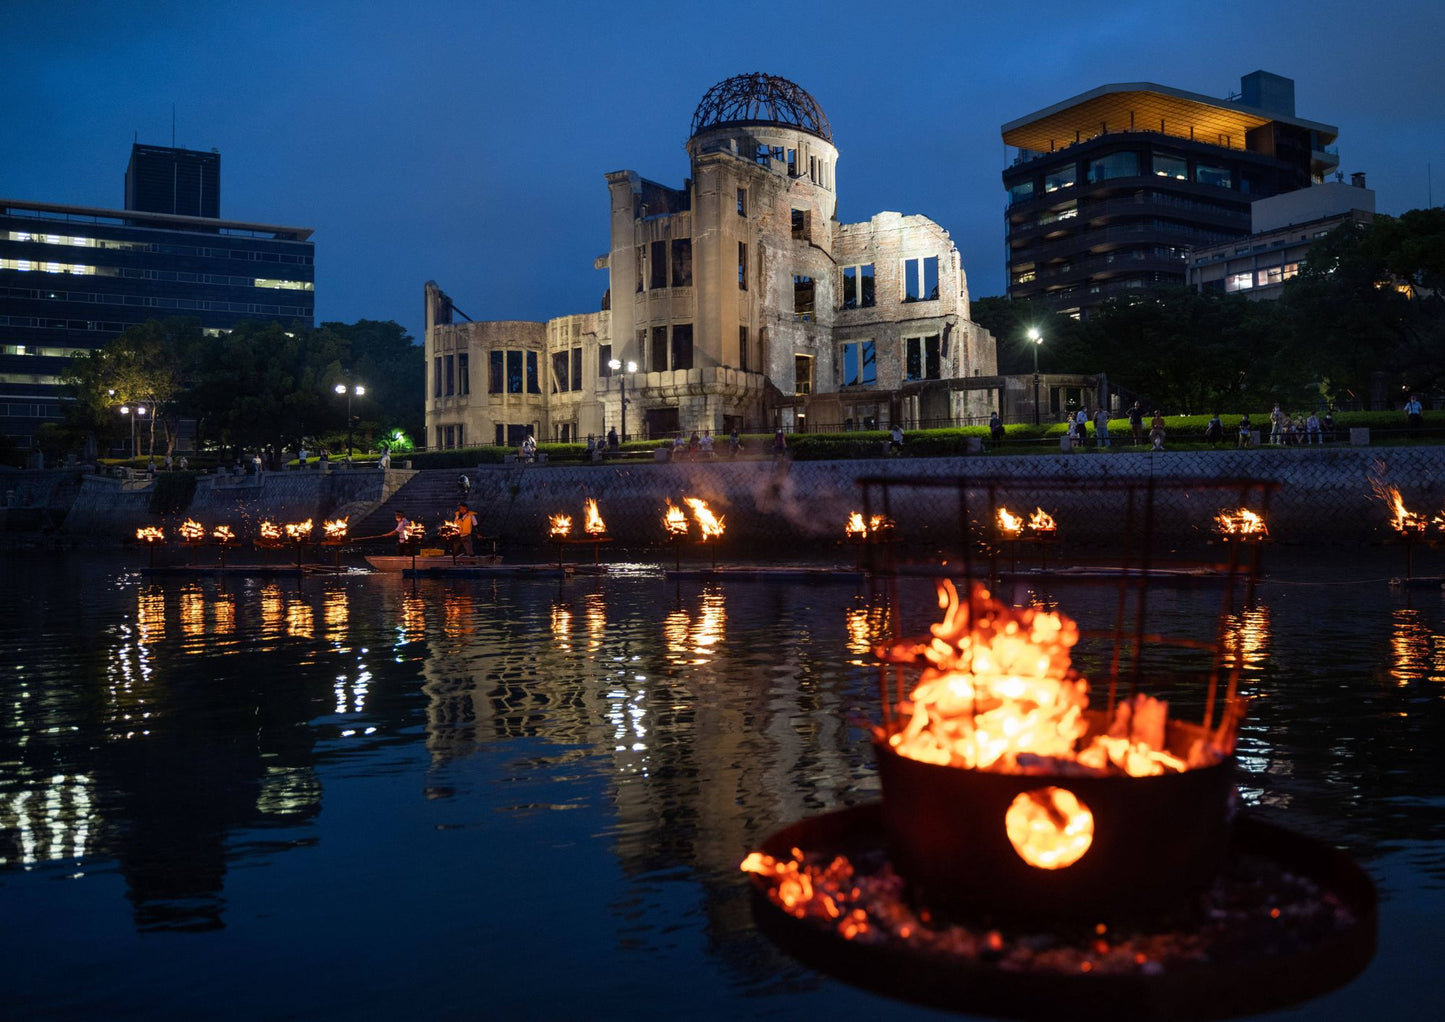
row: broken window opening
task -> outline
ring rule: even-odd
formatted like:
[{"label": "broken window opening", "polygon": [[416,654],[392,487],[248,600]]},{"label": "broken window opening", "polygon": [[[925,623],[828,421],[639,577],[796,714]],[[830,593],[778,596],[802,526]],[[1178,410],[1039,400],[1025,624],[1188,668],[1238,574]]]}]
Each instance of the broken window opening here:
[{"label": "broken window opening", "polygon": [[737,212],[739,216],[747,217],[747,193],[745,188],[739,188],[737,191]]},{"label": "broken window opening", "polygon": [[738,268],[737,277],[739,290],[747,291],[747,244],[744,242],[738,242]]},{"label": "broken window opening", "polygon": [[434,357],[433,376],[433,382],[432,397],[437,398],[442,397],[442,389],[443,385],[442,374],[442,360],[441,356]]},{"label": "broken window opening", "polygon": [[810,224],[809,211],[805,209],[793,208],[791,212],[791,229],[793,239],[810,240],[809,228]]},{"label": "broken window opening", "polygon": [[445,357],[445,392],[446,396],[453,396],[455,392],[455,361],[454,356],[449,355]]},{"label": "broken window opening", "polygon": [[794,321],[812,322],[815,311],[815,290],[813,278],[809,276],[795,274],[793,279],[794,283]]},{"label": "broken window opening", "polygon": [[651,355],[650,370],[656,372],[666,372],[668,367],[667,326],[654,326],[651,331],[650,357]]},{"label": "broken window opening", "polygon": [[603,344],[598,346],[598,374],[599,378],[610,378],[612,371],[610,364],[612,360],[612,346],[609,344]]},{"label": "broken window opening", "polygon": [[470,394],[469,377],[469,353],[458,353],[457,358],[458,390],[459,395],[465,396]]},{"label": "broken window opening", "polygon": [[550,391],[554,394],[566,391],[570,389],[568,352],[563,351],[553,353],[552,362],[552,387]]},{"label": "broken window opening", "polygon": [[693,368],[693,329],[691,324],[680,324],[672,326],[672,363],[671,368],[675,370],[688,370]]},{"label": "broken window opening", "polygon": [[744,371],[749,371],[750,364],[749,353],[749,328],[742,324],[739,328],[739,368]]},{"label": "broken window opening", "polygon": [[938,256],[904,259],[904,294],[902,300],[906,303],[939,298]]},{"label": "broken window opening", "polygon": [[519,350],[510,350],[506,353],[507,373],[507,393],[519,394],[524,392],[523,352]]},{"label": "broken window opening", "polygon": [[489,352],[489,364],[488,393],[499,394],[505,392],[504,352],[497,350]]},{"label": "broken window opening", "polygon": [[666,288],[668,268],[666,241],[655,241],[651,243],[649,265],[649,277],[648,286],[649,290]]},{"label": "broken window opening", "polygon": [[846,342],[842,345],[842,378],[841,382],[844,387],[876,385],[876,367],[875,342],[871,339]]},{"label": "broken window opening", "polygon": [[807,355],[795,354],[795,395],[808,395],[812,393],[813,387],[813,358]]},{"label": "broken window opening", "polygon": [[526,353],[527,371],[527,392],[533,394],[540,394],[541,390],[539,374],[539,364],[538,353],[530,351]]},{"label": "broken window opening", "polygon": [[867,308],[876,306],[875,277],[873,264],[843,267],[842,296],[842,308],[846,309]]},{"label": "broken window opening", "polygon": [[672,264],[671,273],[672,279],[670,284],[674,287],[690,287],[692,283],[692,251],[690,238],[673,239],[671,247]]},{"label": "broken window opening", "polygon": [[789,177],[797,177],[797,150],[791,148],[786,150],[787,173]]},{"label": "broken window opening", "polygon": [[581,347],[573,347],[571,355],[571,390],[577,391],[582,389],[582,356],[583,352]]},{"label": "broken window opening", "polygon": [[940,335],[934,334],[921,337],[913,337],[905,338],[905,380],[910,381],[941,378],[941,364]]},{"label": "broken window opening", "polygon": [[640,293],[645,290],[645,246],[637,245],[635,254],[636,262],[636,291]]}]

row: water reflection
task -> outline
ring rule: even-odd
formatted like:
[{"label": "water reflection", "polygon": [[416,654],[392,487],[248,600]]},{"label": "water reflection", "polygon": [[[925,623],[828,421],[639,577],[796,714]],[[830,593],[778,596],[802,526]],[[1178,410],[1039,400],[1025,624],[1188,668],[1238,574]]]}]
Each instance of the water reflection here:
[{"label": "water reflection", "polygon": [[[152,582],[133,578],[76,599],[73,582],[94,568],[81,564],[54,582],[35,577],[0,609],[0,644],[21,670],[0,673],[0,885],[42,902],[41,878],[120,873],[127,900],[101,882],[85,889],[86,908],[102,921],[120,909],[132,929],[238,929],[236,969],[257,964],[239,945],[262,933],[278,955],[307,955],[307,939],[323,939],[334,956],[362,959],[379,938],[397,948],[398,964],[436,979],[421,950],[442,931],[461,956],[500,961],[534,989],[547,988],[545,969],[520,955],[537,919],[585,919],[579,982],[595,988],[645,975],[663,955],[671,967],[724,974],[717,1016],[742,1015],[747,996],[792,997],[811,982],[753,931],[736,868],[741,852],[783,823],[878,796],[866,723],[879,715],[872,649],[895,633],[916,634],[937,611],[930,585],[920,584],[906,607],[850,586],[679,584],[644,579],[525,583],[394,578]],[[1429,683],[1445,678],[1445,609],[1435,600],[1411,609],[1382,589],[1365,602],[1340,589],[1264,588],[1257,602],[1218,624],[1218,593],[1162,592],[1151,596],[1151,627],[1222,642],[1254,700],[1240,743],[1244,796],[1260,810],[1335,841],[1368,860],[1408,846],[1416,874],[1442,874],[1445,799],[1427,764],[1445,752],[1445,703]],[[284,898],[306,889],[339,904],[402,905],[382,924],[283,932]],[[457,927],[458,901],[487,905],[497,925]],[[338,862],[365,863],[366,884],[334,871]],[[286,883],[260,884],[246,866],[264,866]],[[760,976],[781,976],[787,989],[759,993]],[[43,938],[69,950],[74,939],[58,929]],[[375,875],[400,862],[378,899]],[[1060,591],[1058,601],[1076,614],[1079,597]]]}]

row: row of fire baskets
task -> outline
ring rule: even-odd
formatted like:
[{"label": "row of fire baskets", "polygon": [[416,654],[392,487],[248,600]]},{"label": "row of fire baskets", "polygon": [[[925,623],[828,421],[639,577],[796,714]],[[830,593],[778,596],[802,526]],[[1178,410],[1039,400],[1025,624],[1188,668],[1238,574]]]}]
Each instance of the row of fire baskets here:
[{"label": "row of fire baskets", "polygon": [[[272,551],[290,547],[295,549],[299,565],[303,548],[317,541],[314,520],[309,518],[301,522],[279,523],[269,520],[261,521],[251,543],[257,549]],[[182,545],[190,549],[193,564],[200,548],[210,546],[218,547],[223,567],[227,552],[243,544],[230,524],[218,524],[208,531],[204,525],[192,518],[187,518],[174,532]],[[339,547],[348,540],[348,517],[322,521],[320,545]],[[165,544],[167,536],[164,526],[149,525],[136,528],[136,539],[147,546],[150,552],[150,563],[153,568],[156,548]]]}]

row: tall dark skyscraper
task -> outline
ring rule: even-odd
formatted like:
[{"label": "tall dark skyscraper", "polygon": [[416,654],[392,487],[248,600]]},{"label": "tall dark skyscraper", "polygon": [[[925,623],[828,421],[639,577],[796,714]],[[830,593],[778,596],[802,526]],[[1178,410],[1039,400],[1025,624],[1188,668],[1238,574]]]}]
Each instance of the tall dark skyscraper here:
[{"label": "tall dark skyscraper", "polygon": [[214,150],[207,152],[138,144],[132,146],[131,158],[125,174],[125,210],[199,217],[216,218],[220,216],[220,154]]}]

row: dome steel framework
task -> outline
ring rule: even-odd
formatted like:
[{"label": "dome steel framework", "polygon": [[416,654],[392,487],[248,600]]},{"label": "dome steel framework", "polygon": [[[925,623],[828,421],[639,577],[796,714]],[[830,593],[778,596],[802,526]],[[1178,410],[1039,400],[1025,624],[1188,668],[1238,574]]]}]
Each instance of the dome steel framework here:
[{"label": "dome steel framework", "polygon": [[695,136],[704,130],[722,125],[754,123],[783,125],[800,128],[832,143],[830,124],[817,101],[805,90],[793,82],[781,77],[756,72],[732,77],[717,84],[708,90],[697,107],[692,120],[691,135]]}]

